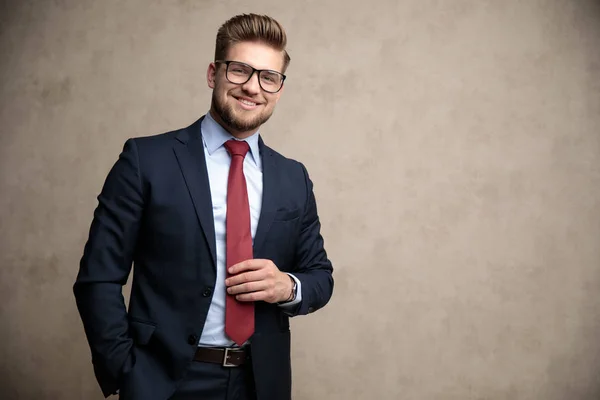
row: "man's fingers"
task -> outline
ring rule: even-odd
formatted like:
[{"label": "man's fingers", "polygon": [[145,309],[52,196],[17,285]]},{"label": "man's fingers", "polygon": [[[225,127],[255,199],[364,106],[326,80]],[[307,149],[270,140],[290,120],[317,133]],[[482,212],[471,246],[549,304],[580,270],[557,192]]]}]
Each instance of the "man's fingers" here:
[{"label": "man's fingers", "polygon": [[267,291],[258,291],[254,292],[241,294],[236,295],[236,298],[238,301],[245,302],[268,301],[270,297]]},{"label": "man's fingers", "polygon": [[265,277],[265,273],[259,270],[257,271],[252,271],[239,274],[226,279],[224,284],[228,287],[231,287],[249,282],[262,281]]},{"label": "man's fingers", "polygon": [[227,289],[227,292],[232,295],[262,291],[268,288],[268,284],[263,281],[255,281],[253,282],[243,283],[238,285],[232,286]]},{"label": "man's fingers", "polygon": [[269,260],[263,259],[250,259],[241,262],[230,267],[228,271],[231,274],[238,274],[245,271],[261,269],[266,267],[273,262]]}]

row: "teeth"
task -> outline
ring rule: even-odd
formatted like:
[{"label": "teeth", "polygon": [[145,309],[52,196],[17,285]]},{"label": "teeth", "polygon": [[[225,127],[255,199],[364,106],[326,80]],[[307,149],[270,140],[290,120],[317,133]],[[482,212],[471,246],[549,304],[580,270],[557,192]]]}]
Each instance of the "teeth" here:
[{"label": "teeth", "polygon": [[240,102],[246,105],[251,106],[255,106],[256,104],[256,103],[248,101],[244,99],[239,99]]}]

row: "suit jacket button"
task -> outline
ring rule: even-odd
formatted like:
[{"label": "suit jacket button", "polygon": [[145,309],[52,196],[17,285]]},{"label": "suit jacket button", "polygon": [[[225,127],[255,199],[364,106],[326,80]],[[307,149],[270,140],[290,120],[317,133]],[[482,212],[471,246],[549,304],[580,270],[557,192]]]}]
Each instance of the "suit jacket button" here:
[{"label": "suit jacket button", "polygon": [[204,297],[209,297],[212,293],[212,289],[209,287],[208,287],[204,289],[203,294]]},{"label": "suit jacket button", "polygon": [[191,334],[188,338],[188,343],[191,345],[197,345],[198,339],[197,335]]},{"label": "suit jacket button", "polygon": [[311,313],[315,311],[313,307],[309,307],[308,310],[309,313]]}]

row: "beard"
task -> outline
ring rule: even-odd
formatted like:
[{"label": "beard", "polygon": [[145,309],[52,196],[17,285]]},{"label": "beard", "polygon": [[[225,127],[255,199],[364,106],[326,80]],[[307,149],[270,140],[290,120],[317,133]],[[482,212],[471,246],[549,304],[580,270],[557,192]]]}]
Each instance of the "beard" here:
[{"label": "beard", "polygon": [[243,118],[233,110],[233,104],[228,104],[217,97],[216,94],[219,91],[215,89],[212,95],[212,107],[221,120],[231,132],[244,132],[256,130],[263,124],[268,121],[274,111],[263,111],[254,117],[252,118]]}]

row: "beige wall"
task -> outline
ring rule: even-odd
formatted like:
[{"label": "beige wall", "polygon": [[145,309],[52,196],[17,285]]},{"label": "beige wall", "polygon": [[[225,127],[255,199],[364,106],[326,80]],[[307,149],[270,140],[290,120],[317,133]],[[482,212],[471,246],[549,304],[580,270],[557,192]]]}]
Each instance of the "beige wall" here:
[{"label": "beige wall", "polygon": [[126,139],[186,126],[208,109],[210,93],[204,80],[218,26],[233,14],[252,11],[271,14],[287,27],[292,60],[286,90],[274,116],[262,132],[268,143],[285,154],[305,162],[314,181],[328,250],[335,266],[336,289],[331,304],[319,313],[293,320],[294,399],[511,400],[591,400],[600,398],[600,101],[600,2],[591,0],[315,1],[256,0],[252,8],[239,1],[162,0],[18,0],[0,2],[0,226],[0,380],[3,399],[101,399],[71,289],[100,186]]}]

